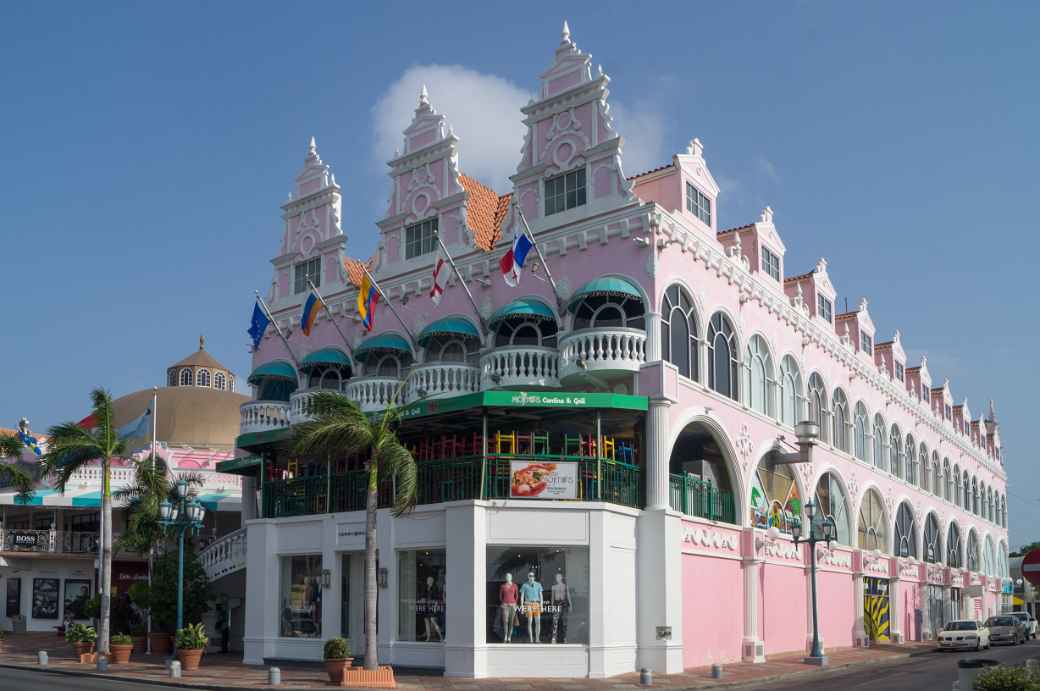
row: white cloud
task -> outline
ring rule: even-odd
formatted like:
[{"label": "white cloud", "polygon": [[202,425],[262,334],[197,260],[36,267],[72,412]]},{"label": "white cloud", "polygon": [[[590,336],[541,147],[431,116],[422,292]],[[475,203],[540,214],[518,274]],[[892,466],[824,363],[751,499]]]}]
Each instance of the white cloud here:
[{"label": "white cloud", "polygon": [[663,115],[652,107],[638,106],[631,109],[622,103],[612,102],[611,107],[615,128],[624,139],[623,162],[626,175],[634,175],[670,162],[671,158],[665,149],[665,124]]},{"label": "white cloud", "polygon": [[779,183],[781,179],[777,169],[774,163],[763,156],[757,156],[754,162],[756,170],[774,183]]}]

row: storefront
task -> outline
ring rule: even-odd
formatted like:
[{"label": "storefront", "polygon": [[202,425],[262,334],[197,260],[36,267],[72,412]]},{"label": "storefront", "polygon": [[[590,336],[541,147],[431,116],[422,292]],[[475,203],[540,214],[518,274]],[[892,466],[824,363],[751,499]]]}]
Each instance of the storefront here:
[{"label": "storefront", "polygon": [[81,560],[71,561],[54,560],[46,562],[5,558],[6,566],[0,573],[0,591],[4,596],[4,603],[0,618],[0,630],[17,631],[52,631],[67,620],[87,622],[86,605],[95,592],[95,574],[90,561]]},{"label": "storefront", "polygon": [[886,642],[890,640],[890,614],[891,608],[889,588],[890,584],[887,578],[864,577],[864,626],[866,634],[872,642]]}]

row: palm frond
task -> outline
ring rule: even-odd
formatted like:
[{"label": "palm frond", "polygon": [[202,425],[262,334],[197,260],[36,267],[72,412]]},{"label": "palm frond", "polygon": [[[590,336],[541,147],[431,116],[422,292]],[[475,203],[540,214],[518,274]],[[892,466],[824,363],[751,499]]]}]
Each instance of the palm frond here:
[{"label": "palm frond", "polygon": [[417,465],[411,454],[400,442],[392,431],[383,431],[373,449],[373,459],[377,465],[380,475],[387,474],[394,479],[394,491],[392,515],[400,516],[412,510],[416,505],[418,488]]},{"label": "palm frond", "polygon": [[17,459],[21,455],[23,444],[17,436],[3,433],[0,437],[0,458],[10,458]]},{"label": "palm frond", "polygon": [[356,453],[370,446],[374,435],[370,421],[355,403],[340,394],[332,392],[319,392],[312,397],[311,402],[314,420],[295,426],[291,445],[294,452],[303,455],[327,456],[337,454],[349,454]]},{"label": "palm frond", "polygon": [[32,496],[34,491],[34,481],[31,475],[21,468],[14,464],[0,464],[0,479],[6,479],[16,490],[17,496],[23,503],[27,503]]}]

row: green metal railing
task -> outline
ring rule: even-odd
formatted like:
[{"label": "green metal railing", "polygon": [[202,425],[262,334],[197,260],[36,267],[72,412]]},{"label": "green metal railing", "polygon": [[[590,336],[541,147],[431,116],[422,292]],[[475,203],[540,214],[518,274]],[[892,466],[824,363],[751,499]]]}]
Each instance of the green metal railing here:
[{"label": "green metal railing", "polygon": [[692,474],[670,474],[669,481],[670,507],[687,515],[731,523],[737,523],[733,493],[716,488],[710,481],[704,480]]}]

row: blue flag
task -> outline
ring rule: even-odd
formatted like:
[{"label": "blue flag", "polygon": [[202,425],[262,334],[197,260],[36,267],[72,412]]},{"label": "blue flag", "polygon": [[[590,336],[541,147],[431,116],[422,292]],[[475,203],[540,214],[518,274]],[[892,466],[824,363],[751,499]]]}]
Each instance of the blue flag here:
[{"label": "blue flag", "polygon": [[117,430],[118,437],[121,439],[142,438],[146,436],[148,432],[148,426],[151,420],[152,411],[149,407],[143,414],[124,425]]},{"label": "blue flag", "polygon": [[250,327],[248,332],[252,339],[254,353],[258,349],[260,342],[263,337],[267,327],[271,322],[257,300],[254,306]]}]

